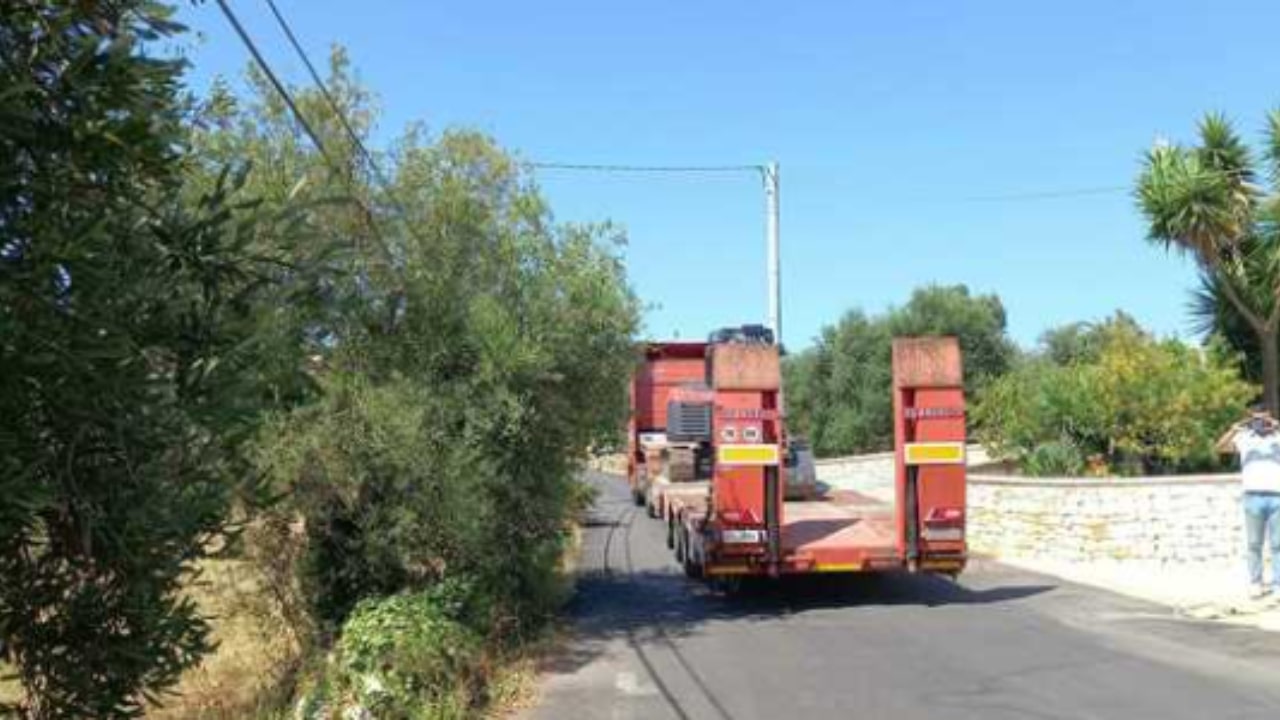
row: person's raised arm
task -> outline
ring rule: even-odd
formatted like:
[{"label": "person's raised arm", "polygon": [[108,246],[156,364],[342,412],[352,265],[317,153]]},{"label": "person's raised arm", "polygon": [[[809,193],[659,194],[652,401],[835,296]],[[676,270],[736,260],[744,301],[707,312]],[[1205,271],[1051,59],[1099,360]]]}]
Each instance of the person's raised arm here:
[{"label": "person's raised arm", "polygon": [[1248,418],[1234,423],[1218,440],[1215,445],[1216,451],[1221,454],[1229,454],[1235,452],[1236,448],[1234,442],[1237,434],[1248,421]]}]

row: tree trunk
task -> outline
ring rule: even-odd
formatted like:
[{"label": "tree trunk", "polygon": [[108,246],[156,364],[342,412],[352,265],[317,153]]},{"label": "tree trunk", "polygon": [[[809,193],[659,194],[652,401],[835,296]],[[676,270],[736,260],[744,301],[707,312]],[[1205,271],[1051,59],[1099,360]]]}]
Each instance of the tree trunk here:
[{"label": "tree trunk", "polygon": [[1280,353],[1277,346],[1277,330],[1273,328],[1258,331],[1258,338],[1261,349],[1262,371],[1265,404],[1273,417],[1280,417]]}]

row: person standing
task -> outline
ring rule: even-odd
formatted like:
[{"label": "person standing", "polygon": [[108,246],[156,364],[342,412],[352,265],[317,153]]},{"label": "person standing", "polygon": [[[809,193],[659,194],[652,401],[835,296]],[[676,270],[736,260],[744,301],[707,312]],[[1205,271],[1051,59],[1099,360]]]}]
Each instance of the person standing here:
[{"label": "person standing", "polygon": [[[1246,554],[1251,599],[1259,599],[1271,592],[1280,597],[1280,430],[1280,425],[1262,405],[1256,405],[1251,408],[1249,417],[1236,423],[1218,440],[1217,450],[1224,454],[1235,452],[1239,457],[1242,477],[1244,517],[1247,543]],[[1265,539],[1269,545],[1272,570],[1271,587],[1269,591],[1264,583],[1262,551]]]}]

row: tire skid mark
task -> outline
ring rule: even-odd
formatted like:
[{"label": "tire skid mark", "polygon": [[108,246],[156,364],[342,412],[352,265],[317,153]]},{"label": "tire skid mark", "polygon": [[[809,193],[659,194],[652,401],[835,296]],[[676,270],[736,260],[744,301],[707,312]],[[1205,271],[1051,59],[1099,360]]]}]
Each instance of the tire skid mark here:
[{"label": "tire skid mark", "polygon": [[[656,633],[710,705],[723,720],[733,720],[731,715],[679,649],[661,624],[655,624]],[[668,690],[642,649],[635,637],[634,628],[628,628],[629,641],[654,681],[679,717],[683,719],[689,717]],[[639,508],[632,508],[623,534],[623,545],[626,573],[631,576],[635,574],[631,542],[631,527]]]}]

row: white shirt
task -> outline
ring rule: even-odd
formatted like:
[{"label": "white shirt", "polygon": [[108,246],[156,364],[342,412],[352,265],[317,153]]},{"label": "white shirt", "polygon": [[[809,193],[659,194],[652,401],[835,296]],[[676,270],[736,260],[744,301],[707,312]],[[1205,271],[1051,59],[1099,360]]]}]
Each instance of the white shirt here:
[{"label": "white shirt", "polygon": [[1263,436],[1250,429],[1246,428],[1239,431],[1232,441],[1240,456],[1243,489],[1248,492],[1271,492],[1280,493],[1280,432],[1274,431]]}]

